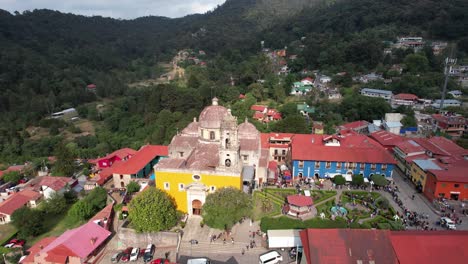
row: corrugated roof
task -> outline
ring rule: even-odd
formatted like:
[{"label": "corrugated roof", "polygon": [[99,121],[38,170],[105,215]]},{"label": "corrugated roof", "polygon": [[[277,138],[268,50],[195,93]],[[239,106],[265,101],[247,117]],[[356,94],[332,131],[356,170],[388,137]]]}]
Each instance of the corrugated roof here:
[{"label": "corrugated roof", "polygon": [[426,160],[416,159],[412,161],[419,166],[419,167],[425,171],[430,170],[441,170],[442,168],[438,166],[435,162],[431,160]]},{"label": "corrugated roof", "polygon": [[155,158],[159,156],[168,156],[168,146],[152,145],[145,145],[127,161],[119,164],[113,167],[113,174],[137,174],[141,170]]},{"label": "corrugated roof", "polygon": [[6,200],[1,203],[0,204],[0,213],[2,213],[8,215],[12,215],[14,211],[26,205],[30,201],[34,201],[38,199],[42,196],[40,193],[30,190],[23,190],[21,191],[13,194]]},{"label": "corrugated roof", "polygon": [[392,95],[392,92],[387,90],[372,89],[370,88],[363,88],[362,90],[361,88],[361,93],[364,92],[377,93],[389,95]]}]

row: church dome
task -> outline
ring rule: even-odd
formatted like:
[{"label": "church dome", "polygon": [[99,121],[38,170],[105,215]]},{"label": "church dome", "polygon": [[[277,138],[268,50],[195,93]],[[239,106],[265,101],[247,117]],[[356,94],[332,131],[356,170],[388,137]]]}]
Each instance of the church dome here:
[{"label": "church dome", "polygon": [[187,127],[182,130],[182,134],[188,135],[192,135],[197,136],[198,134],[199,123],[197,122],[195,118],[194,117],[194,121],[190,123]]},{"label": "church dome", "polygon": [[228,113],[228,109],[222,106],[218,106],[218,100],[217,98],[213,98],[212,105],[205,108],[201,113],[199,117],[199,121],[200,125],[201,128],[212,129],[220,128],[221,127],[221,123],[224,118]]},{"label": "church dome", "polygon": [[239,137],[246,138],[255,138],[259,136],[259,132],[253,124],[247,121],[247,118],[244,122],[238,126],[238,131]]}]

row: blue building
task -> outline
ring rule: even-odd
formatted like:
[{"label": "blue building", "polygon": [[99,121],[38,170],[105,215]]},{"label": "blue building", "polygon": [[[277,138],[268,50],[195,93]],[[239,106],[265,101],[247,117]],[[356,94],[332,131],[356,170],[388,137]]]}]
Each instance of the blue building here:
[{"label": "blue building", "polygon": [[335,135],[331,136],[325,135],[310,135],[298,134],[293,137],[290,147],[290,159],[294,177],[314,177],[323,178],[332,177],[339,174],[345,176],[349,182],[353,175],[357,175],[361,174],[366,178],[376,174],[382,174],[386,177],[392,177],[393,169],[396,162],[391,154],[376,142],[368,137],[363,135],[351,135],[341,136]]}]

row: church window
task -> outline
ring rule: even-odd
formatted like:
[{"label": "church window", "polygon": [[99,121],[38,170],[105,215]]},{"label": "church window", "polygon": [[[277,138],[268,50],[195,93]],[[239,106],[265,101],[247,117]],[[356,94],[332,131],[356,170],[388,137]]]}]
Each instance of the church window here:
[{"label": "church window", "polygon": [[169,182],[165,182],[164,185],[164,189],[166,190],[170,190],[170,186]]},{"label": "church window", "polygon": [[179,183],[179,191],[184,191],[185,189],[185,185],[183,183]]},{"label": "church window", "polygon": [[304,161],[298,161],[298,166],[299,168],[303,168],[304,166]]},{"label": "church window", "polygon": [[192,176],[193,180],[198,181],[202,178],[201,177],[200,175],[194,175]]},{"label": "church window", "polygon": [[210,191],[213,192],[217,189],[216,188],[215,186],[210,186]]},{"label": "church window", "polygon": [[316,169],[320,168],[320,162],[319,161],[315,161],[315,168],[318,168]]},{"label": "church window", "polygon": [[230,167],[231,165],[231,160],[230,159],[226,159],[225,161],[225,165],[226,167]]},{"label": "church window", "polygon": [[120,175],[120,179],[122,180],[123,179],[123,175]]},{"label": "church window", "polygon": [[184,157],[184,152],[179,152],[179,155],[181,158]]},{"label": "church window", "polygon": [[230,148],[230,142],[229,138],[226,138],[225,143],[226,148]]},{"label": "church window", "polygon": [[243,155],[243,160],[246,161],[248,160],[248,155]]},{"label": "church window", "polygon": [[210,131],[210,140],[214,140],[215,138],[215,132],[214,131]]}]

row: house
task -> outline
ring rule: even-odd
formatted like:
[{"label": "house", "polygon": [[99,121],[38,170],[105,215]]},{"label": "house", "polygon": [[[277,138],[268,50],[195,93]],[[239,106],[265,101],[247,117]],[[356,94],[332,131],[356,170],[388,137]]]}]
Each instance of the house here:
[{"label": "house", "polygon": [[455,98],[459,98],[464,94],[459,90],[452,90],[454,91],[450,91],[447,93],[451,95]]},{"label": "house", "polygon": [[269,160],[272,160],[280,162],[285,161],[287,154],[288,148],[294,134],[288,133],[261,133],[261,143],[262,149],[267,149],[269,154]]},{"label": "house", "polygon": [[336,89],[326,89],[325,92],[329,100],[334,100],[341,99],[342,97],[342,96],[338,89],[334,88]]},{"label": "house", "polygon": [[20,172],[20,173],[25,169],[26,165],[26,164],[24,165],[14,165],[10,166],[6,169],[2,171],[0,169],[0,179],[4,177],[2,176],[6,173],[13,172],[13,171]]},{"label": "house", "polygon": [[399,264],[397,256],[393,249],[390,237],[390,231],[386,230],[350,229],[304,229],[299,232],[303,248],[303,259],[309,264],[336,263],[374,263]]},{"label": "house", "polygon": [[315,107],[311,107],[307,104],[304,102],[305,103],[297,104],[297,110],[304,116],[309,116],[307,115],[311,114],[315,113]]},{"label": "house", "polygon": [[37,206],[43,196],[39,193],[31,190],[23,190],[13,194],[8,198],[4,201],[0,203],[0,224],[8,224],[11,220],[11,216],[16,210],[25,206],[33,208],[37,207]]},{"label": "house", "polygon": [[332,80],[332,78],[328,76],[324,75],[321,75],[319,79],[319,81],[321,84],[325,84],[331,82]]},{"label": "house", "polygon": [[386,113],[385,116],[385,118],[382,125],[385,130],[391,133],[398,135],[400,134],[400,131],[403,125],[400,122],[403,118],[405,116],[399,113]]},{"label": "house", "polygon": [[413,50],[417,51],[421,50],[424,46],[425,42],[424,42],[422,37],[401,37],[400,39],[399,37],[397,44],[394,46],[397,48],[404,48],[402,49],[410,48],[415,49]]},{"label": "house", "polygon": [[466,118],[460,115],[446,113],[444,114],[432,114],[433,124],[436,130],[445,133],[454,138],[459,138],[467,131],[467,127],[468,123]]},{"label": "house", "polygon": [[313,202],[312,197],[299,194],[295,194],[297,195],[288,195],[287,198],[287,202],[289,206],[289,210],[288,214],[289,214],[293,216],[300,216],[308,214],[311,212],[311,207],[313,206]]},{"label": "house", "polygon": [[[112,222],[113,213],[112,204],[106,207],[88,222],[76,228],[68,230],[58,237],[52,237],[44,238],[30,248],[30,253],[25,259],[21,261],[22,264],[43,263],[55,264],[78,263],[96,263],[99,257],[98,254],[103,248],[110,237],[112,232],[105,228],[106,224]],[[95,219],[96,216],[103,216],[103,218]]]},{"label": "house", "polygon": [[111,167],[114,163],[114,162],[123,160],[125,161],[132,157],[132,155],[138,152],[130,148],[124,148],[115,151],[109,154],[104,157],[88,161],[91,163],[96,164],[97,169],[101,169]]},{"label": "house", "polygon": [[374,73],[369,73],[371,74],[364,75],[359,78],[359,81],[363,83],[366,83],[374,81],[383,80],[383,79],[382,75]]},{"label": "house", "polygon": [[361,88],[360,94],[364,96],[371,97],[383,98],[384,99],[389,103],[393,96],[393,94],[391,91],[375,89],[367,88],[363,88],[362,90]]},{"label": "house", "polygon": [[[445,99],[443,103],[442,109],[443,108],[452,107],[460,107],[461,105],[461,101],[453,99]],[[441,100],[439,99],[437,99],[430,105],[434,108],[439,109],[441,104]]]},{"label": "house", "polygon": [[33,189],[43,194],[44,198],[47,199],[51,198],[55,194],[62,194],[71,189],[77,184],[77,180],[70,177],[45,176],[37,177],[37,183],[34,184]]},{"label": "house", "polygon": [[73,118],[78,116],[78,113],[75,108],[69,108],[62,111],[53,113],[52,112],[51,118],[56,119],[62,119],[67,121],[72,119]]},{"label": "house", "polygon": [[332,177],[339,174],[350,178],[354,175],[360,174],[367,178],[375,174],[381,174],[387,177],[391,177],[393,173],[393,167],[396,162],[388,152],[376,142],[364,135],[349,135],[345,136],[335,135],[315,135],[295,134],[290,145],[288,159],[293,169],[293,177],[312,177],[321,178]]},{"label": "house", "polygon": [[314,79],[311,78],[311,77],[307,77],[305,78],[300,81],[303,85],[308,86],[312,86],[314,83]]},{"label": "house", "polygon": [[419,99],[416,95],[407,93],[401,93],[394,96],[393,97],[391,101],[391,105],[395,108],[399,106],[413,106],[417,103]]},{"label": "house", "polygon": [[394,134],[384,130],[379,130],[381,131],[375,131],[370,133],[369,137],[370,137],[377,142],[388,151],[392,153],[395,146],[399,143],[406,140],[405,139],[405,138],[399,135]]},{"label": "house", "polygon": [[114,184],[115,187],[120,187],[122,188],[129,184],[131,180],[146,178],[150,175],[153,170],[153,166],[157,164],[160,160],[168,156],[168,146],[152,145],[145,145],[140,148],[131,158],[116,165],[112,167],[112,172]]},{"label": "house", "polygon": [[411,165],[414,159],[423,159],[428,157],[425,155],[426,149],[418,143],[426,139],[408,139],[410,140],[405,140],[397,143],[393,149],[395,157],[397,161],[397,165],[404,174],[408,177],[410,177],[411,171]]},{"label": "house", "polygon": [[290,93],[291,95],[295,95],[299,96],[304,95],[310,92],[313,88],[311,85],[306,85],[301,82],[296,82],[292,84],[294,85],[293,86]]},{"label": "house", "polygon": [[461,160],[449,165],[443,169],[429,169],[427,172],[427,179],[424,188],[424,195],[431,201],[440,198],[444,198],[454,200],[460,200],[462,201],[468,199],[468,177],[467,172],[468,164],[468,160]]},{"label": "house", "polygon": [[87,90],[94,93],[96,92],[96,88],[97,88],[96,84],[88,84],[86,87]]},{"label": "house", "polygon": [[424,191],[424,188],[426,184],[427,174],[428,170],[441,170],[444,168],[434,159],[414,159],[411,165],[411,174],[410,178],[414,184],[415,184],[417,189],[420,191]]},{"label": "house", "polygon": [[314,134],[323,135],[324,133],[324,126],[323,122],[315,121],[313,123],[312,129],[312,133]]},{"label": "house", "polygon": [[281,114],[275,109],[270,109],[266,106],[257,105],[253,105],[250,109],[254,111],[255,111],[253,117],[255,119],[262,122],[267,123],[271,121],[277,121],[282,119]]},{"label": "house", "polygon": [[368,128],[369,122],[368,122],[364,120],[358,120],[360,121],[356,121],[348,123],[343,124],[338,127],[339,130],[352,130],[360,134],[367,134],[368,132]]}]

